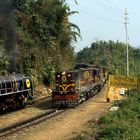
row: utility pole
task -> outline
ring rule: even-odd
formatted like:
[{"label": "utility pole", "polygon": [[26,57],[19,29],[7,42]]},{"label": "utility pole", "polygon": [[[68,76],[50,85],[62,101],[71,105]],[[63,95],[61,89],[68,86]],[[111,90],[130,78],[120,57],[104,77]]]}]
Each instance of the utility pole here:
[{"label": "utility pole", "polygon": [[127,15],[128,17],[127,9],[125,9],[125,15],[124,13],[125,17],[124,18],[125,22],[124,23],[126,31],[126,47],[127,57],[126,61],[127,59],[127,65],[126,72],[127,72],[126,76],[129,77],[129,56],[128,43],[128,31],[127,27],[128,21],[127,22],[128,18]]}]

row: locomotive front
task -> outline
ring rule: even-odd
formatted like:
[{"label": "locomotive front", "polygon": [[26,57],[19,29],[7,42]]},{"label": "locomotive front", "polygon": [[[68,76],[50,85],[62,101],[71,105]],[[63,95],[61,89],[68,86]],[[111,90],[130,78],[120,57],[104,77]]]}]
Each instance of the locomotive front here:
[{"label": "locomotive front", "polygon": [[4,75],[0,76],[0,110],[5,110],[9,108],[10,108],[14,109],[18,107],[22,107],[26,104],[28,100],[32,98],[33,94],[32,85],[32,81],[30,77],[27,77],[22,74],[18,74],[14,73],[9,75]]},{"label": "locomotive front", "polygon": [[52,100],[54,107],[57,106],[57,107],[65,105],[63,106],[76,106],[74,105],[78,104],[78,92],[76,91],[75,84],[75,73],[71,71],[66,71],[68,72],[61,72],[56,74],[56,88],[53,90],[52,95]]}]

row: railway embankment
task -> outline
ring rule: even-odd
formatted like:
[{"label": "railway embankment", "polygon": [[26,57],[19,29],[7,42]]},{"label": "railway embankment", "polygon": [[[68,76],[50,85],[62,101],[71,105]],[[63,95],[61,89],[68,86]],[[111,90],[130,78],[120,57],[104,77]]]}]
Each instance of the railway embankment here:
[{"label": "railway embankment", "polygon": [[99,120],[92,119],[85,124],[86,128],[85,131],[82,132],[77,135],[73,140],[84,139],[82,140],[91,139],[95,139],[99,140],[104,139],[128,139],[133,140],[140,139],[140,128],[139,130],[140,124],[140,91],[139,91],[134,90],[129,92],[129,97],[124,100],[121,100],[113,103],[112,105],[116,106],[119,108],[115,111],[110,111],[108,112],[104,115],[99,118]]}]

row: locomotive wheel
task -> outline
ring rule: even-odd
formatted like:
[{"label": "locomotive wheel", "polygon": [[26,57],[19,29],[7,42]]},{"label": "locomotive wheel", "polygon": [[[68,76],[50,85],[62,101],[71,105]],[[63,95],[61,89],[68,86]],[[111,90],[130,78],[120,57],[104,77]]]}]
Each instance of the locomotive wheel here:
[{"label": "locomotive wheel", "polygon": [[18,102],[14,101],[12,106],[12,110],[15,110],[17,107],[17,103]]},{"label": "locomotive wheel", "polygon": [[78,99],[76,101],[76,107],[80,102],[80,100],[78,96]]},{"label": "locomotive wheel", "polygon": [[27,104],[28,100],[26,96],[22,95],[19,97],[19,107],[21,107],[21,108],[25,106]]},{"label": "locomotive wheel", "polygon": [[102,91],[101,90],[101,85],[99,85],[98,88],[98,92]]},{"label": "locomotive wheel", "polygon": [[23,96],[23,100],[22,105],[25,106],[27,104],[28,100],[26,96]]},{"label": "locomotive wheel", "polygon": [[0,110],[3,111],[5,111],[7,108],[7,106],[3,103],[2,102]]},{"label": "locomotive wheel", "polygon": [[99,92],[98,87],[95,89],[95,94],[97,94]]}]

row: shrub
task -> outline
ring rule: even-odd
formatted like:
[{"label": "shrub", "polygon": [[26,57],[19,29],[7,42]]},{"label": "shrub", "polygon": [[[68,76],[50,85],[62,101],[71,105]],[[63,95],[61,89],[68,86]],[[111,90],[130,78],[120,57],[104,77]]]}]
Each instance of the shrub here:
[{"label": "shrub", "polygon": [[123,139],[128,140],[139,140],[140,138],[140,128],[139,130],[140,124],[140,97],[139,92],[135,90],[136,91],[130,91],[129,97],[126,100],[120,101],[115,105],[118,105],[120,109],[115,112],[110,112],[104,116],[99,119],[98,127],[97,138],[99,140],[119,140]]}]

